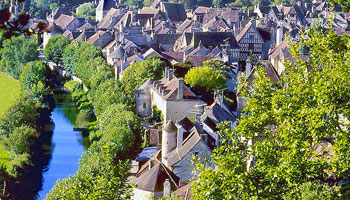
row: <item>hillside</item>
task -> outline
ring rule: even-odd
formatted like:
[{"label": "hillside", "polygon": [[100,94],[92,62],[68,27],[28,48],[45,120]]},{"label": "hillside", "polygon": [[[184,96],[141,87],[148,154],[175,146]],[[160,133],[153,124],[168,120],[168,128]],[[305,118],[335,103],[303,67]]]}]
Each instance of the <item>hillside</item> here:
[{"label": "hillside", "polygon": [[5,111],[14,103],[19,96],[20,90],[19,82],[18,81],[3,73],[0,73],[0,116],[2,116]]}]

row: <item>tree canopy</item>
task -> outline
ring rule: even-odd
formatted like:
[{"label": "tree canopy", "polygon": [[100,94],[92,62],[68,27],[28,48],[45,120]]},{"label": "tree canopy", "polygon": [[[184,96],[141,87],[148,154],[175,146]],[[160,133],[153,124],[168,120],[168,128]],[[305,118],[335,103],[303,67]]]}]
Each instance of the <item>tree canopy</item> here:
[{"label": "tree canopy", "polygon": [[197,67],[190,69],[188,73],[186,75],[184,81],[192,87],[198,87],[203,88],[208,91],[211,90],[220,89],[224,88],[225,84],[225,79],[221,73],[217,70],[212,69],[211,67],[204,66],[202,67]]},{"label": "tree canopy", "polygon": [[37,49],[38,45],[36,39],[32,38],[27,38],[23,36],[18,37],[13,37],[9,39],[3,41],[3,47],[0,51],[0,70],[9,73],[14,79],[19,79],[24,65],[31,61],[38,60],[38,53]]},{"label": "tree canopy", "polygon": [[[251,85],[245,76],[240,81],[239,94],[247,100],[247,104],[244,108],[238,124],[232,131],[228,124],[222,126],[223,145],[216,150],[212,159],[218,167],[214,170],[198,165],[199,176],[193,187],[195,199],[349,199],[350,153],[349,149],[350,135],[350,84],[350,49],[349,45],[350,39],[348,35],[337,35],[333,29],[322,29],[316,25],[302,34],[299,42],[291,42],[289,46],[294,61],[285,63],[285,69],[277,86],[268,78],[263,67],[257,67],[254,81]],[[310,48],[310,58],[306,61],[299,50],[306,46]],[[247,163],[251,163],[249,169]]]},{"label": "tree canopy", "polygon": [[66,37],[62,35],[56,35],[49,39],[49,40],[44,50],[45,58],[49,61],[56,63],[58,65],[59,65],[63,64],[62,57],[64,49],[70,44],[70,42],[67,37]]}]

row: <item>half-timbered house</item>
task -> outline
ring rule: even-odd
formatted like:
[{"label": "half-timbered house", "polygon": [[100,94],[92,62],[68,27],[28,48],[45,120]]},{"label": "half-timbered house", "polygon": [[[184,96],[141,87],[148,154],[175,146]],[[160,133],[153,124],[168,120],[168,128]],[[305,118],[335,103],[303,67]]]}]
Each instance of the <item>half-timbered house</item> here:
[{"label": "half-timbered house", "polygon": [[257,21],[253,20],[247,23],[247,24],[237,37],[237,41],[240,47],[240,54],[239,61],[242,62],[246,61],[250,55],[253,57],[249,58],[257,61],[261,59],[264,43],[265,43],[262,37],[258,31],[256,27],[256,22]]}]

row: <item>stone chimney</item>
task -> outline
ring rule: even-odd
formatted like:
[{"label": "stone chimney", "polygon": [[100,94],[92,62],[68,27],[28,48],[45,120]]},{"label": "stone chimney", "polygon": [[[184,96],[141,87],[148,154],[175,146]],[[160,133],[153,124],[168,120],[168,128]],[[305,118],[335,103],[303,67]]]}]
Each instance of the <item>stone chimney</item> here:
[{"label": "stone chimney", "polygon": [[165,79],[168,80],[168,77],[169,73],[168,75],[169,68],[167,67],[165,67]]},{"label": "stone chimney", "polygon": [[177,134],[177,148],[180,148],[182,146],[183,138],[183,130],[181,125],[177,126],[178,129]]},{"label": "stone chimney", "polygon": [[246,71],[245,69],[246,76],[249,76],[252,70],[252,65],[250,59],[248,58],[246,62]]},{"label": "stone chimney", "polygon": [[170,81],[174,78],[174,74],[173,69],[169,69],[168,72],[168,81]]},{"label": "stone chimney", "polygon": [[171,197],[171,187],[170,180],[168,179],[166,179],[163,184],[163,196],[168,199],[169,198]]},{"label": "stone chimney", "polygon": [[179,100],[183,100],[184,92],[184,80],[183,78],[179,78],[178,81],[178,92],[177,99]]},{"label": "stone chimney", "polygon": [[283,23],[282,21],[278,21],[277,23],[276,32],[276,48],[283,40]]}]

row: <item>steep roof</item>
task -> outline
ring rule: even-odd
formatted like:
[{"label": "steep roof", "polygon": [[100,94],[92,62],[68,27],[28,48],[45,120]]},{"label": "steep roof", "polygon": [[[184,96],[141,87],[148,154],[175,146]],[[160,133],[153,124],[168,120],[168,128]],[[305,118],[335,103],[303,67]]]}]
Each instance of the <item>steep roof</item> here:
[{"label": "steep roof", "polygon": [[63,29],[56,24],[57,23],[51,22],[53,23],[50,23],[47,29],[48,29],[50,33],[63,33]]},{"label": "steep roof", "polygon": [[61,14],[55,21],[55,23],[63,29],[68,25],[75,19],[76,19],[76,17],[64,14]]},{"label": "steep roof", "polygon": [[119,59],[124,58],[125,54],[125,49],[122,47],[120,46],[118,47],[111,53],[109,57],[111,58],[115,58]]},{"label": "steep roof", "polygon": [[164,183],[166,179],[170,179],[171,184],[177,188],[179,184],[179,178],[162,164],[163,163],[158,163],[148,171],[133,181],[132,180],[132,184],[135,184],[137,189],[153,192],[159,192],[163,191],[163,183]]},{"label": "steep roof", "polygon": [[176,132],[177,130],[177,128],[172,120],[169,120],[165,127],[164,126],[163,130],[170,133],[171,132]]},{"label": "steep roof", "polygon": [[164,8],[168,15],[169,19],[173,22],[180,22],[186,20],[187,17],[186,12],[184,6],[184,4],[180,3],[172,3],[164,2]]},{"label": "steep roof", "polygon": [[[188,152],[194,148],[202,139],[199,133],[199,131],[197,127],[195,125],[192,129],[190,134],[184,142],[183,140],[183,145],[175,150],[174,150],[168,154],[167,154],[166,158],[170,167],[172,166],[184,158]],[[210,149],[208,146],[208,150],[210,151]]]},{"label": "steep roof", "polygon": [[235,48],[239,48],[238,44],[234,35],[232,32],[194,32],[192,33],[184,33],[185,35],[186,40],[190,39],[191,43],[194,44],[194,48],[198,46],[200,42],[204,47],[209,48],[210,46],[214,48],[223,44],[228,40],[229,43],[231,47]]},{"label": "steep roof", "polygon": [[117,8],[117,4],[115,0],[100,0],[100,1],[96,9],[99,10],[110,10],[112,8]]}]

